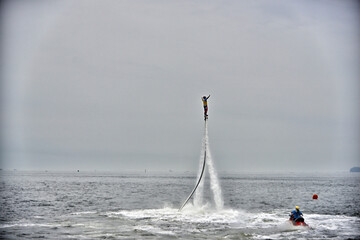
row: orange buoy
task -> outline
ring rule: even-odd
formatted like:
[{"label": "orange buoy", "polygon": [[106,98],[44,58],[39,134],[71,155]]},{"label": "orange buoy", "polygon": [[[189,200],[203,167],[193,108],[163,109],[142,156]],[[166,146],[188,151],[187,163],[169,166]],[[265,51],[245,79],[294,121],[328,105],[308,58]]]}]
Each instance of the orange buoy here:
[{"label": "orange buoy", "polygon": [[313,199],[318,199],[318,195],[316,194],[314,194],[313,197]]}]

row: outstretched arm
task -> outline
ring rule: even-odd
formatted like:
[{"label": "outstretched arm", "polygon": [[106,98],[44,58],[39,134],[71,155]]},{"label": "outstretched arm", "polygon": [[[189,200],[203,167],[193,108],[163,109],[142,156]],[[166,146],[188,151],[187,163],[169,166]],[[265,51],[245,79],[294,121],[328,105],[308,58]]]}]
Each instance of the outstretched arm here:
[{"label": "outstretched arm", "polygon": [[210,93],[209,96],[207,98],[211,97],[210,96]]}]

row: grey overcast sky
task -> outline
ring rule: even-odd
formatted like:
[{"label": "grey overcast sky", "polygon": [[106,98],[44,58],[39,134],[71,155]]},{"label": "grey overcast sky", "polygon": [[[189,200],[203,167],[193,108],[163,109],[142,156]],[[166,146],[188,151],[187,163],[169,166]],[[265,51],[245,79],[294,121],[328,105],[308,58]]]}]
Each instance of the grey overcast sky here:
[{"label": "grey overcast sky", "polygon": [[1,165],[2,169],[47,170],[101,170],[122,171],[126,170],[175,171],[197,171],[204,125],[201,96],[211,94],[209,101],[209,129],[210,147],[218,171],[348,171],[351,167],[360,165],[360,100],[359,96],[360,64],[360,6],[358,1],[273,1],[237,1],[169,1],[165,0],[77,1],[11,1],[1,3],[1,121],[2,153]]}]

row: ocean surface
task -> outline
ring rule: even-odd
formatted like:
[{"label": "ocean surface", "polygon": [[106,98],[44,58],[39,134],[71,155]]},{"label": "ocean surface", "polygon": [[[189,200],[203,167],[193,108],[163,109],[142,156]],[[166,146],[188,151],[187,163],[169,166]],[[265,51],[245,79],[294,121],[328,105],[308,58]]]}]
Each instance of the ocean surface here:
[{"label": "ocean surface", "polygon": [[[40,172],[0,171],[0,239],[184,239],[360,239],[360,175],[356,173],[328,174],[219,174],[219,182],[224,206],[217,209],[208,175],[204,180],[202,205],[193,205],[191,200],[181,211],[177,211],[196,184],[196,175],[188,173],[111,173],[89,172]],[[299,206],[309,227],[293,227],[287,219],[289,214],[296,206]],[[318,200],[312,200],[313,194],[318,194]]]}]

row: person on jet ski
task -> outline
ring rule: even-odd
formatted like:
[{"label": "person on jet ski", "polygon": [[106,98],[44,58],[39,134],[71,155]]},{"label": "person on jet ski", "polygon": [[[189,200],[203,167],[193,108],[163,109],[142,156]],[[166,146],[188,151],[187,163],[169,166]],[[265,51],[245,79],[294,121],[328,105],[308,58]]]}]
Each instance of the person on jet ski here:
[{"label": "person on jet ski", "polygon": [[290,216],[290,220],[295,221],[293,222],[301,221],[303,222],[304,220],[302,216],[303,215],[301,211],[300,211],[298,206],[297,205],[295,210],[291,212]]}]

